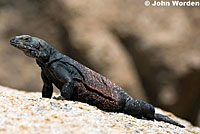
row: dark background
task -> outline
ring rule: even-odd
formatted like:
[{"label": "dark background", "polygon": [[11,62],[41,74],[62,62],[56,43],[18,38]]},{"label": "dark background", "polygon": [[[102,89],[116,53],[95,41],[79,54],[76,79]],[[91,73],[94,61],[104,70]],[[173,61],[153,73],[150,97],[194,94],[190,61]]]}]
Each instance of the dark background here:
[{"label": "dark background", "polygon": [[148,7],[144,6],[144,1],[138,0],[100,0],[102,1],[88,0],[83,1],[77,0],[59,0],[55,1],[41,0],[35,0],[31,1],[23,0],[0,0],[0,84],[6,86],[28,91],[41,91],[42,84],[40,76],[40,68],[36,66],[35,60],[27,57],[21,52],[9,45],[9,40],[12,36],[24,34],[28,34],[42,38],[51,44],[61,52],[71,57],[98,72],[104,75],[122,87],[131,95],[136,98],[143,99],[156,106],[172,112],[196,125],[200,125],[200,43],[200,7]]}]

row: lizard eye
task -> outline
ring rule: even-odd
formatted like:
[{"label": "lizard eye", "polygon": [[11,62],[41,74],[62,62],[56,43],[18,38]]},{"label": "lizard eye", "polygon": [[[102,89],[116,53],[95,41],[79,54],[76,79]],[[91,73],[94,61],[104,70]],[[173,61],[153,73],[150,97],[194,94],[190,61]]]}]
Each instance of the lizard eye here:
[{"label": "lizard eye", "polygon": [[29,41],[30,38],[28,37],[24,37],[23,40],[28,41]]}]

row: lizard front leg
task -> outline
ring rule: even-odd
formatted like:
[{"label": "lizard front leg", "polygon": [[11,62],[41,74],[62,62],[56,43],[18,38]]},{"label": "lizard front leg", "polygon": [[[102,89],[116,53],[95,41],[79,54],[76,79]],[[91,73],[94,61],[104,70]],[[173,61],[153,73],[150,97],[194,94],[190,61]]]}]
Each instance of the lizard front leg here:
[{"label": "lizard front leg", "polygon": [[72,88],[73,84],[69,81],[67,82],[63,85],[61,91],[60,89],[61,93],[61,97],[56,98],[56,99],[60,99],[63,100],[64,99],[69,100],[70,99],[73,92],[73,86]]},{"label": "lizard front leg", "polygon": [[[56,78],[59,82],[63,83],[62,87],[60,89],[61,95],[62,97],[58,97],[58,99],[67,99],[67,100],[71,98],[73,91],[73,83],[74,85],[73,79],[71,75],[68,71],[64,64],[57,62],[59,63],[53,63],[51,66],[51,67]],[[63,96],[65,98],[62,98]]]},{"label": "lizard front leg", "polygon": [[50,82],[42,70],[41,75],[42,79],[44,84],[42,90],[42,97],[45,98],[51,98],[52,97],[53,89],[52,83]]}]

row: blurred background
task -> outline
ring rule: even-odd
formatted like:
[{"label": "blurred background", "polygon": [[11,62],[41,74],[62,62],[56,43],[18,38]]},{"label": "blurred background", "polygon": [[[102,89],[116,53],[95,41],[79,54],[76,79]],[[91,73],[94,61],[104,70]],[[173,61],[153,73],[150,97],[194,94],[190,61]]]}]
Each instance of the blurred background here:
[{"label": "blurred background", "polygon": [[159,107],[171,112],[178,116],[191,122],[192,124],[200,126],[200,30],[200,7],[146,7],[143,0],[83,0],[59,0],[55,1],[45,0],[35,0],[31,1],[23,0],[0,0],[0,85],[3,85],[21,90],[32,91],[41,91],[42,83],[40,76],[40,68],[35,64],[35,60],[27,57],[20,51],[8,44],[9,40],[12,36],[26,34],[42,38],[52,45],[61,52],[67,55],[107,77],[119,85],[135,98],[145,100],[157,107]]}]

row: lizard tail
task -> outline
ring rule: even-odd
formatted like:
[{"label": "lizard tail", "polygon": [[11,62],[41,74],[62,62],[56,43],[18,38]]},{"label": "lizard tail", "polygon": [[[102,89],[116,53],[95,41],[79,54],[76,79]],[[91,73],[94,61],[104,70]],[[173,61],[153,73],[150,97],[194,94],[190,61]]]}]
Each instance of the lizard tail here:
[{"label": "lizard tail", "polygon": [[174,125],[178,126],[182,128],[184,128],[186,127],[182,125],[173,120],[167,116],[160,114],[156,113],[154,116],[154,119],[158,121],[163,121]]}]

